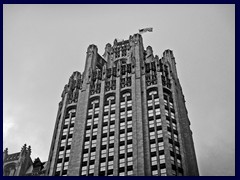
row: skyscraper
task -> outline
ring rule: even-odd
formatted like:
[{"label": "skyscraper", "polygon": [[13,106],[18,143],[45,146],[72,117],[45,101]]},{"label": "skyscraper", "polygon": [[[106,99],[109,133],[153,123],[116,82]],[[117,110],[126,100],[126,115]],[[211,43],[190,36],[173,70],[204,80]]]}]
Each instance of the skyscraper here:
[{"label": "skyscraper", "polygon": [[62,99],[59,104],[52,142],[49,155],[47,172],[46,175],[55,176],[128,176],[132,175],[137,176],[199,176],[192,135],[183,93],[177,74],[175,59],[171,50],[165,50],[162,57],[154,56],[152,48],[149,45],[145,50],[141,34],[135,34],[127,40],[120,41],[114,40],[113,45],[107,44],[105,48],[105,52],[102,56],[98,54],[97,46],[91,44],[87,50],[84,73],[74,72],[65,86],[62,95]]}]

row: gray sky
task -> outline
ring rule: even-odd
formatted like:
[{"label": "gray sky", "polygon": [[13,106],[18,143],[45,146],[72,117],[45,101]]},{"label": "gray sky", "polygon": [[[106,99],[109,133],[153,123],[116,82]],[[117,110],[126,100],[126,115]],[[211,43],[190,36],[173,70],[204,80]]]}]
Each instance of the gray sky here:
[{"label": "gray sky", "polygon": [[151,45],[155,54],[161,57],[164,50],[171,49],[176,59],[178,75],[183,89],[192,129],[199,168],[201,175],[235,175],[235,34],[235,5],[154,5],[3,5],[3,12],[3,96],[3,147],[8,147],[10,153],[20,151],[23,144],[26,143],[32,146],[32,158],[40,157],[42,161],[47,160],[55,122],[60,95],[72,72],[77,70],[83,72],[87,47],[92,43],[98,46],[99,54],[103,54],[105,45],[109,42],[112,44],[115,38],[128,39],[130,35],[137,33],[139,28],[153,27],[153,32],[143,34],[144,47]]}]

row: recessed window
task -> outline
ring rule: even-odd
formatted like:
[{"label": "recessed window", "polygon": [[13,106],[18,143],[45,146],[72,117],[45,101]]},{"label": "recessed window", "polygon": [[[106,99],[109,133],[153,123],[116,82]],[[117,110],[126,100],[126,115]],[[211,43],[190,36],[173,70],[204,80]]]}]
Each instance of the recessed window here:
[{"label": "recessed window", "polygon": [[149,110],[148,113],[149,117],[153,116],[153,110]]},{"label": "recessed window", "polygon": [[154,99],[155,103],[155,105],[158,105],[159,103],[159,98],[155,98],[157,99]]},{"label": "recessed window", "polygon": [[168,116],[169,116],[169,114],[168,110],[165,110],[165,115]]},{"label": "recessed window", "polygon": [[127,107],[131,107],[132,105],[132,100],[128,100],[130,101],[127,101]]},{"label": "recessed window", "polygon": [[155,109],[155,113],[156,115],[160,115],[160,108],[156,108],[158,109]]},{"label": "recessed window", "polygon": [[57,166],[57,170],[55,171],[61,171],[62,163],[58,163]]},{"label": "recessed window", "polygon": [[82,170],[82,174],[81,172],[82,175],[86,175],[86,170]]},{"label": "recessed window", "polygon": [[133,171],[131,170],[132,171],[127,171],[127,175],[130,175],[128,176],[133,175]]},{"label": "recessed window", "polygon": [[154,176],[158,175],[158,170],[154,170],[153,172],[152,170],[152,175]]},{"label": "recessed window", "polygon": [[125,172],[121,172],[120,174],[119,172],[119,176],[125,176]]}]

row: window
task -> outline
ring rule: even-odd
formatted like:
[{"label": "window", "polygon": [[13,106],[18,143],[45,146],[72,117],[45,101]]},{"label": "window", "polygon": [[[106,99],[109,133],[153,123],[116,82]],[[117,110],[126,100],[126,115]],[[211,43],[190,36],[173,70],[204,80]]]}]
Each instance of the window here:
[{"label": "window", "polygon": [[177,163],[178,167],[181,167],[181,160],[177,159]]},{"label": "window", "polygon": [[113,144],[114,142],[114,138],[109,140],[109,144]]},{"label": "window", "polygon": [[62,158],[63,158],[64,152],[65,151],[60,151],[59,154],[59,159]]},{"label": "window", "polygon": [[158,174],[158,170],[153,170],[152,173],[153,176],[157,176]]},{"label": "window", "polygon": [[109,110],[109,106],[107,105],[108,106],[104,106],[104,112],[108,112]]},{"label": "window", "polygon": [[132,100],[128,100],[130,101],[127,101],[127,107],[131,107],[132,105]]},{"label": "window", "polygon": [[114,123],[112,126],[111,124],[109,128],[111,129],[114,129],[115,127]]},{"label": "window", "polygon": [[98,118],[94,118],[93,122],[94,120],[94,124],[98,124]]},{"label": "window", "polygon": [[108,115],[105,115],[104,118],[103,122],[108,122]]},{"label": "window", "polygon": [[90,137],[91,130],[86,130],[86,137]]},{"label": "window", "polygon": [[120,163],[119,165],[120,169],[121,167],[125,167],[125,159],[120,159],[119,162]]},{"label": "window", "polygon": [[158,130],[157,133],[158,138],[159,138],[163,137],[163,133],[162,130]]},{"label": "window", "polygon": [[156,115],[160,115],[160,108],[158,108],[156,109],[155,110]]},{"label": "window", "polygon": [[132,144],[130,144],[126,147],[128,148],[127,151],[128,152],[133,152]]},{"label": "window", "polygon": [[155,139],[155,132],[151,132],[150,135],[150,139]]},{"label": "window", "polygon": [[162,119],[156,119],[156,124],[157,126],[161,126],[162,125],[161,120]]},{"label": "window", "polygon": [[91,152],[90,157],[91,155],[90,160],[95,160],[95,158],[96,152]]},{"label": "window", "polygon": [[61,140],[61,146],[65,146],[66,142],[66,139],[62,139],[64,140]]},{"label": "window", "polygon": [[69,138],[68,141],[68,145],[71,145],[72,141],[72,138]]},{"label": "window", "polygon": [[169,114],[168,110],[165,110],[165,115],[168,116],[169,116]]},{"label": "window", "polygon": [[63,135],[67,135],[68,131],[68,129],[63,129]]},{"label": "window", "polygon": [[168,131],[168,136],[171,140],[171,137],[172,139],[171,132]]},{"label": "window", "polygon": [[93,164],[89,166],[89,169],[94,169],[94,164]]},{"label": "window", "polygon": [[127,175],[130,175],[128,176],[133,175],[133,170],[129,170],[131,171],[127,171]]},{"label": "window", "polygon": [[164,143],[162,142],[160,142],[158,143],[159,151],[164,149]]},{"label": "window", "polygon": [[120,154],[124,154],[125,153],[125,149],[121,149],[120,152]]},{"label": "window", "polygon": [[176,153],[179,154],[180,154],[180,151],[178,146],[175,146]]},{"label": "window", "polygon": [[154,121],[152,120],[153,121],[149,121],[149,128],[153,128],[155,125],[154,126]]},{"label": "window", "polygon": [[92,133],[93,136],[97,135],[97,128],[94,128],[93,131],[93,135]]},{"label": "window", "polygon": [[168,104],[167,105],[167,100],[164,99],[164,105],[167,106]]},{"label": "window", "polygon": [[153,110],[149,110],[148,113],[149,117],[153,116]]},{"label": "window", "polygon": [[176,141],[178,141],[178,137],[175,133],[174,136],[174,141],[178,142]]},{"label": "window", "polygon": [[125,122],[121,122],[123,123],[120,123],[120,129],[125,129]]},{"label": "window", "polygon": [[89,169],[89,174],[94,173],[94,169]]},{"label": "window", "polygon": [[69,111],[69,115],[71,113],[75,113],[76,111],[76,109],[72,109]]},{"label": "window", "polygon": [[121,172],[120,174],[119,172],[119,176],[125,176],[125,172]]},{"label": "window", "polygon": [[113,169],[113,165],[108,164],[108,170]]},{"label": "window", "polygon": [[82,169],[83,170],[87,170],[87,166],[83,166]]},{"label": "window", "polygon": [[120,108],[125,108],[125,102],[121,102],[120,104]]},{"label": "window", "polygon": [[116,104],[111,104],[111,110],[115,110]]},{"label": "window", "polygon": [[129,132],[127,133],[128,139],[132,139],[132,134],[133,136],[132,132]]},{"label": "window", "polygon": [[150,149],[151,147],[151,152],[156,152],[156,144],[154,143],[155,144],[151,144]]},{"label": "window", "polygon": [[110,120],[115,120],[115,114],[111,114],[110,116]]},{"label": "window", "polygon": [[96,147],[96,139],[94,140],[92,140],[92,147]]},{"label": "window", "polygon": [[158,105],[159,103],[159,98],[156,98],[155,101],[155,105]]},{"label": "window", "polygon": [[132,110],[128,111],[127,112],[127,117],[131,117],[132,115]]},{"label": "window", "polygon": [[56,172],[57,171],[61,171],[62,163],[58,163],[57,166]]},{"label": "window", "polygon": [[95,108],[95,114],[99,114],[99,107],[97,108]]},{"label": "window", "polygon": [[156,95],[157,93],[157,91],[152,91],[148,94],[151,95]]},{"label": "window", "polygon": [[170,127],[170,121],[168,120],[166,120],[167,126]]},{"label": "window", "polygon": [[68,168],[68,166],[69,162],[65,162],[64,165],[64,170],[67,170]]},{"label": "window", "polygon": [[82,170],[81,176],[82,175],[86,175],[86,170]]},{"label": "window", "polygon": [[66,149],[66,153],[65,157],[69,157],[70,155],[70,149],[68,149],[67,151]]},{"label": "window", "polygon": [[175,130],[177,130],[176,125],[175,123],[172,123],[172,128]]},{"label": "window", "polygon": [[159,156],[160,162],[160,164],[164,164],[165,162],[165,155],[161,155]]},{"label": "window", "polygon": [[91,126],[92,124],[92,119],[88,119],[87,122],[87,126]]},{"label": "window", "polygon": [[152,100],[148,100],[147,103],[148,103],[148,107],[152,106],[153,105]]},{"label": "window", "polygon": [[120,141],[125,141],[125,134],[120,134]]},{"label": "window", "polygon": [[72,116],[71,121],[72,124],[75,123],[75,119],[77,118],[73,117]]},{"label": "window", "polygon": [[88,111],[88,115],[92,115],[93,113],[93,109],[89,109]]},{"label": "window", "polygon": [[157,165],[157,157],[155,156],[153,157],[151,157],[151,165],[153,166]]},{"label": "window", "polygon": [[73,134],[74,127],[71,127],[69,131],[69,134]]},{"label": "window", "polygon": [[69,123],[70,119],[68,118],[66,118],[65,121],[64,125],[70,124]]},{"label": "window", "polygon": [[105,171],[106,169],[106,163],[104,162],[103,161],[100,165],[100,171]]},{"label": "window", "polygon": [[166,172],[166,168],[162,169],[161,170],[160,173],[161,171],[161,176],[166,176],[167,175]]},{"label": "window", "polygon": [[125,118],[125,112],[121,112],[120,114],[120,118]]}]

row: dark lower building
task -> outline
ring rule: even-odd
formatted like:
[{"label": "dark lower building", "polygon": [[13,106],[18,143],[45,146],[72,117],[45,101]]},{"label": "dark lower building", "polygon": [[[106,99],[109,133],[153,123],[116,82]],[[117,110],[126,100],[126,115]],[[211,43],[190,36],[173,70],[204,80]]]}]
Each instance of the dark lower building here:
[{"label": "dark lower building", "polygon": [[99,55],[96,45],[90,45],[87,50],[85,68],[83,73],[74,72],[65,86],[59,106],[52,142],[50,150],[46,175],[53,176],[161,176],[199,176],[193,141],[184,97],[180,83],[177,75],[175,59],[171,50],[166,50],[161,58],[154,56],[150,45],[144,50],[142,36],[139,34],[135,34],[127,40],[119,42],[116,39],[113,44],[107,44],[103,56]]},{"label": "dark lower building", "polygon": [[32,160],[30,156],[31,154],[31,146],[27,147],[25,143],[20,152],[16,153],[9,154],[8,151],[8,149],[6,148],[3,153],[3,176],[44,176],[46,172],[47,162],[41,162],[39,158],[36,158],[34,162]]}]

